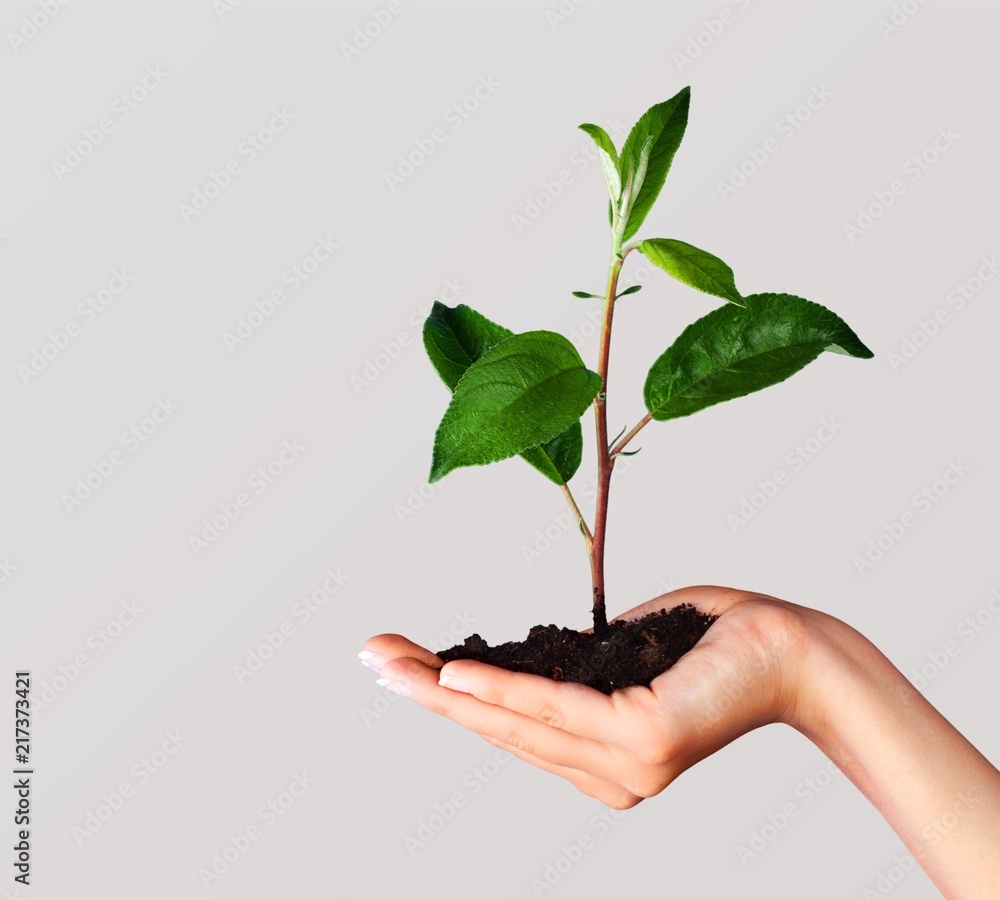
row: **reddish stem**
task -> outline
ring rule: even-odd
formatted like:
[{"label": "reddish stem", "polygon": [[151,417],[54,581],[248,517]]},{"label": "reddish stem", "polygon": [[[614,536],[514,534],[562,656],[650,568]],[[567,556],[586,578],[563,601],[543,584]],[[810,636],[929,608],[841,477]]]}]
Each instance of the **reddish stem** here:
[{"label": "reddish stem", "polygon": [[595,636],[605,639],[608,633],[608,624],[606,608],[604,565],[608,504],[611,479],[614,462],[609,445],[607,423],[607,393],[611,334],[617,285],[624,258],[633,247],[626,247],[623,251],[613,253],[606,288],[598,364],[598,373],[602,380],[600,392],[594,402],[597,444],[597,490],[596,507],[590,555],[593,590],[593,615]]},{"label": "reddish stem", "polygon": [[652,419],[652,414],[647,413],[639,423],[618,441],[610,451],[610,455],[612,459],[618,454],[622,452],[627,445]]}]

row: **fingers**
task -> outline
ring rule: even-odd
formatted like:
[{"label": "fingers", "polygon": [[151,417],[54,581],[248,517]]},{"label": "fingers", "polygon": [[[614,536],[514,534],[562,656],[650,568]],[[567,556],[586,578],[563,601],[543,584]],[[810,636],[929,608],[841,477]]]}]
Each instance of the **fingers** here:
[{"label": "fingers", "polygon": [[[396,657],[386,662],[382,673],[388,689],[415,699],[427,708],[479,733],[483,739],[542,770],[565,778],[579,790],[615,809],[628,809],[640,802],[641,798],[610,779],[555,760],[550,754],[585,765],[593,763],[596,745],[575,736],[558,732],[554,729],[509,710],[494,707],[476,698],[439,685],[438,658],[429,653],[433,660],[431,666],[421,659]],[[380,635],[367,643],[365,647],[375,653],[395,653],[412,648],[422,649],[397,635]],[[512,730],[520,725],[529,725],[530,739]],[[586,689],[604,701],[605,695]],[[496,734],[504,733],[510,741]],[[545,731],[553,733],[539,738]]]},{"label": "fingers", "polygon": [[408,695],[425,707],[479,734],[499,740],[531,755],[558,765],[582,770],[600,775],[613,769],[610,749],[596,742],[542,723],[512,710],[486,703],[469,694],[438,685],[438,671],[416,659],[398,658],[389,661],[382,670],[383,678],[388,680],[387,687]]},{"label": "fingers", "polygon": [[443,661],[430,651],[414,643],[401,635],[390,633],[374,636],[366,642],[363,649],[358,655],[364,664],[378,673],[389,660],[401,657],[416,659],[428,666],[435,668],[439,668],[443,665]]},{"label": "fingers", "polygon": [[611,808],[620,809],[628,809],[638,804],[643,799],[613,781],[573,768],[556,765],[494,738],[484,735],[479,735],[487,742],[542,770],[566,779],[579,791],[600,801]]},{"label": "fingers", "polygon": [[588,739],[600,741],[613,741],[615,736],[614,705],[610,697],[589,687],[571,682],[558,682],[542,676],[513,672],[472,660],[456,660],[446,664],[440,671],[441,684],[453,691],[467,693],[486,703],[513,711],[548,726]]}]

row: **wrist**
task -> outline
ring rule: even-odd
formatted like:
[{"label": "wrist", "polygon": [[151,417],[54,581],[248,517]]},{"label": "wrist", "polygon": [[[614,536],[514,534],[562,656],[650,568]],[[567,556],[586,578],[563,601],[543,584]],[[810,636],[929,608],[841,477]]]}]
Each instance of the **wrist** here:
[{"label": "wrist", "polygon": [[794,687],[795,703],[788,705],[786,722],[807,737],[842,770],[883,815],[917,861],[946,896],[995,897],[1000,870],[994,851],[1000,840],[1000,772],[930,704],[871,642],[845,623],[815,611],[808,611],[806,633]]},{"label": "wrist", "polygon": [[855,629],[840,620],[816,610],[800,608],[803,623],[788,700],[781,721],[799,731],[827,753],[837,744],[841,725],[857,705],[880,704],[916,691],[879,650]]}]

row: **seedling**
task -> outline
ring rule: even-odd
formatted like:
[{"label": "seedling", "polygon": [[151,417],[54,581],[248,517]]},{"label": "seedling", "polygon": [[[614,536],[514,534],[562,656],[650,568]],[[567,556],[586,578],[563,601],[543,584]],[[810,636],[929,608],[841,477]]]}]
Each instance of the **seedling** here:
[{"label": "seedling", "polygon": [[[595,142],[609,194],[611,255],[604,294],[573,291],[574,297],[603,301],[603,315],[596,371],[588,368],[569,339],[551,331],[512,332],[464,305],[451,308],[436,302],[424,326],[424,341],[430,360],[453,395],[434,438],[430,481],[434,483],[459,467],[484,465],[518,455],[562,490],[585,541],[592,576],[594,637],[608,636],[604,569],[609,493],[615,464],[646,425],[688,416],[721,402],[747,395],[785,380],[828,350],[863,359],[873,355],[846,323],[825,307],[800,297],[782,293],[740,294],[730,267],[719,258],[684,241],[670,238],[635,238],[659,194],[686,129],[691,89],[685,88],[675,96],[650,108],[636,123],[619,152],[603,128],[589,123],[580,126]],[[686,328],[651,366],[643,388],[647,414],[630,429],[608,440],[609,359],[615,303],[640,289],[639,284],[618,292],[619,276],[626,258],[635,250],[676,280],[726,302]],[[581,417],[592,406],[596,428],[597,492],[592,525],[586,520],[568,485],[581,464],[583,443]]]}]

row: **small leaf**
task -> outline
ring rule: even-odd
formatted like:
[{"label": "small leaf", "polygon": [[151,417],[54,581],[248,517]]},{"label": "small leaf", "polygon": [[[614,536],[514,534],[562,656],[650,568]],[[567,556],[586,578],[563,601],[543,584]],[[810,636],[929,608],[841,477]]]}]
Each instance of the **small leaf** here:
[{"label": "small leaf", "polygon": [[[433,365],[445,384],[453,391],[466,370],[490,349],[513,335],[512,331],[493,322],[463,303],[453,309],[436,301],[425,323],[423,332],[425,347]],[[582,457],[583,436],[579,420],[550,441],[522,453],[522,457],[550,480],[560,485],[569,481],[578,470]]]},{"label": "small leaf", "polygon": [[582,298],[605,299],[600,295],[599,295],[583,291],[573,291],[571,295],[578,298]]},{"label": "small leaf", "polygon": [[636,172],[635,179],[634,189],[637,194],[645,178],[651,153],[656,140],[651,134],[644,142],[640,150],[639,160]]},{"label": "small leaf", "polygon": [[640,192],[646,175],[649,159],[655,139],[651,136],[646,139],[641,148],[637,165],[633,160],[628,161],[629,170],[621,206],[621,216],[627,220],[631,213],[635,200]]},{"label": "small leaf", "polygon": [[621,194],[621,178],[618,154],[610,137],[603,128],[597,125],[586,123],[578,127],[585,132],[595,141],[612,204],[618,204]]},{"label": "small leaf", "polygon": [[577,421],[594,399],[601,385],[600,377],[586,368],[576,349],[568,339],[554,332],[536,331],[513,336],[490,350],[470,366],[459,382],[436,434],[430,480],[435,483],[455,468],[486,464],[508,458],[555,438]]},{"label": "small leaf", "polygon": [[642,284],[635,284],[623,290],[617,295],[616,299],[620,298],[627,295],[635,293],[642,289]]},{"label": "small leaf", "polygon": [[632,204],[631,211],[624,230],[623,240],[627,240],[636,233],[660,193],[675,154],[682,140],[687,122],[690,99],[690,87],[685,87],[672,98],[649,109],[639,120],[628,135],[620,155],[619,170],[624,173],[631,168],[637,170],[639,166],[643,147],[650,137],[653,141],[644,178]]},{"label": "small leaf", "polygon": [[552,482],[558,485],[566,484],[579,468],[582,459],[583,437],[581,422],[577,419],[566,430],[550,440],[536,447],[521,451],[521,457]]},{"label": "small leaf", "polygon": [[719,297],[739,306],[743,306],[743,300],[735,285],[733,272],[729,266],[720,259],[709,253],[682,241],[671,239],[649,239],[639,242],[638,248],[650,261],[679,281],[706,293]]},{"label": "small leaf", "polygon": [[685,329],[674,343],[652,366],[645,382],[644,397],[647,409],[654,419],[662,421],[689,415],[715,404],[746,395],[783,381],[815,359],[826,349],[862,359],[874,356],[846,323],[825,307],[796,296],[766,293],[746,296],[746,309],[730,305],[718,308]]},{"label": "small leaf", "polygon": [[633,451],[618,451],[614,456],[633,456],[641,452],[641,447]]}]

